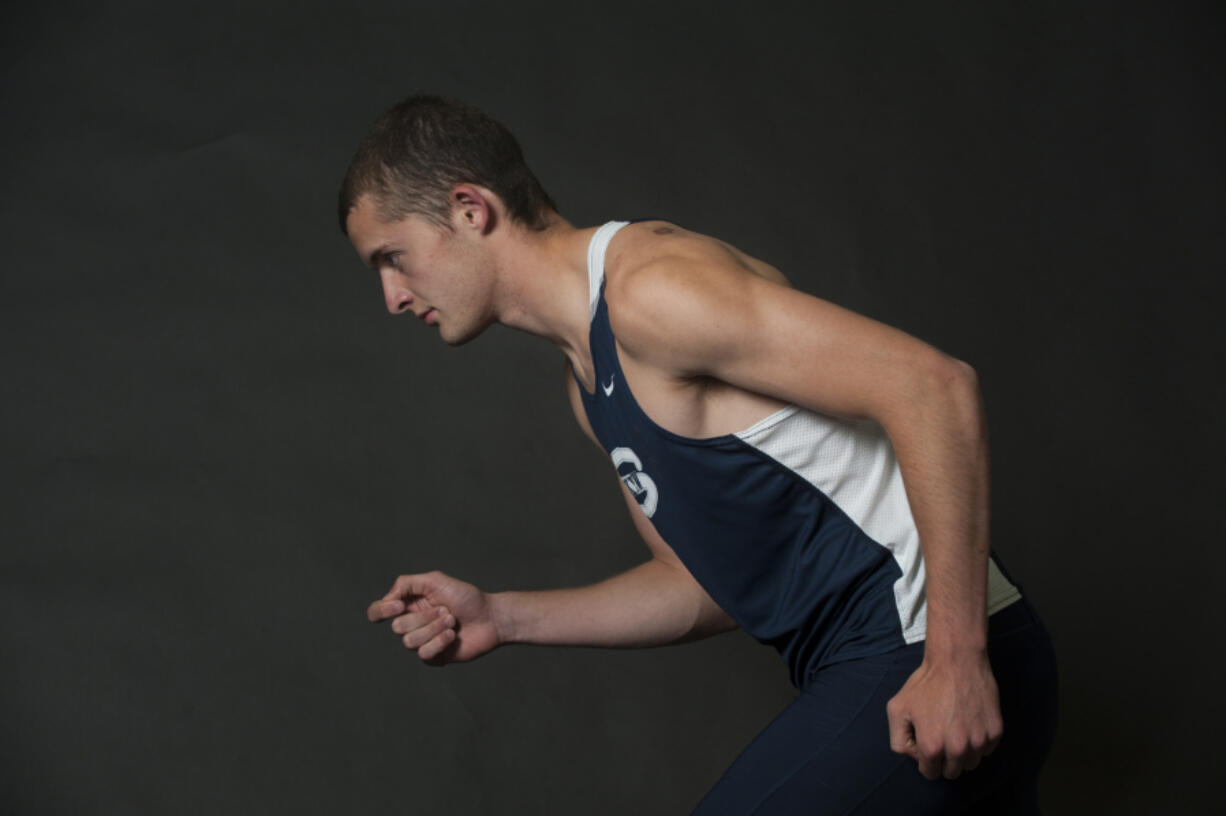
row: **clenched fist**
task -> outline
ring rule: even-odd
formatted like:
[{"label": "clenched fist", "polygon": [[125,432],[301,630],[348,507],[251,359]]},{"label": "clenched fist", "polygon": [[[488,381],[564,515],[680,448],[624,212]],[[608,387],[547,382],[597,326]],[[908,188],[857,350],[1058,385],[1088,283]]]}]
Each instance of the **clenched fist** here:
[{"label": "clenched fist", "polygon": [[406,647],[416,652],[422,661],[435,666],[472,660],[489,652],[502,643],[495,625],[490,597],[476,587],[439,572],[400,576],[386,596],[370,605],[367,614],[371,623],[392,619],[391,627],[401,638]]},{"label": "clenched fist", "polygon": [[977,767],[982,759],[994,751],[1003,733],[998,689],[987,655],[983,654],[958,665],[925,659],[887,706],[892,751],[915,758],[922,774],[931,781],[941,777],[953,779]]}]

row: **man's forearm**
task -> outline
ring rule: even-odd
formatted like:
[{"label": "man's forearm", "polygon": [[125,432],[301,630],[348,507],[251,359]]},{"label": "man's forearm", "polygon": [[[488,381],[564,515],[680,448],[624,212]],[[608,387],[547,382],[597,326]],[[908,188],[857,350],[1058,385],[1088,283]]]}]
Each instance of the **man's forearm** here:
[{"label": "man's forearm", "polygon": [[989,471],[987,425],[976,376],[968,365],[937,366],[929,376],[919,378],[913,401],[886,427],[895,450],[925,559],[928,628],[926,654],[929,659],[982,654],[987,645],[986,590],[989,547]]},{"label": "man's forearm", "polygon": [[657,559],[652,560],[594,585],[580,588],[523,592],[503,592],[489,595],[496,626],[502,643],[632,648],[656,646],[696,639],[732,629],[736,627],[686,572]]}]

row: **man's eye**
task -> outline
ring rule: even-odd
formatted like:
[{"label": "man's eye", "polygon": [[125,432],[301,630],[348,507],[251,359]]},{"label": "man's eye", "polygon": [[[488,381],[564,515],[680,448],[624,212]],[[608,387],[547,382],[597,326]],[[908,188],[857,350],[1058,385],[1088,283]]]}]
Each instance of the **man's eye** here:
[{"label": "man's eye", "polygon": [[397,252],[385,254],[385,264],[394,268],[399,268],[399,257],[403,253]]}]

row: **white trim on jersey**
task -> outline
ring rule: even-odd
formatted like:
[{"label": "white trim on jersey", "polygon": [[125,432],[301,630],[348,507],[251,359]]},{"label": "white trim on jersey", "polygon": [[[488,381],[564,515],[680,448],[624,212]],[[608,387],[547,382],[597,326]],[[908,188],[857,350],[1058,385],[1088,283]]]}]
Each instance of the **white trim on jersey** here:
[{"label": "white trim on jersey", "polygon": [[[835,503],[867,536],[890,551],[902,573],[893,588],[904,640],[910,644],[924,639],[926,632],[925,568],[918,535],[892,445],[883,427],[870,419],[850,420],[831,417],[792,405],[735,435],[804,479]],[[988,615],[1019,599],[1021,594],[989,559],[987,609]]]},{"label": "white trim on jersey", "polygon": [[588,252],[589,290],[590,313],[589,322],[595,317],[599,302],[601,286],[604,276],[604,256],[608,245],[615,233],[631,222],[625,221],[610,221],[599,227],[590,240]]}]

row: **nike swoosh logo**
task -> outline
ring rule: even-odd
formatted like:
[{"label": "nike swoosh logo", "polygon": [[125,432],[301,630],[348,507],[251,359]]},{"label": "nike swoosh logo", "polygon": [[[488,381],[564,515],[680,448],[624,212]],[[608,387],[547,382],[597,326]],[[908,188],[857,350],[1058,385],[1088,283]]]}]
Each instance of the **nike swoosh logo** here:
[{"label": "nike swoosh logo", "polygon": [[610,396],[614,389],[614,384],[615,374],[610,380],[609,384],[606,386],[602,384],[602,387],[606,396]]}]

